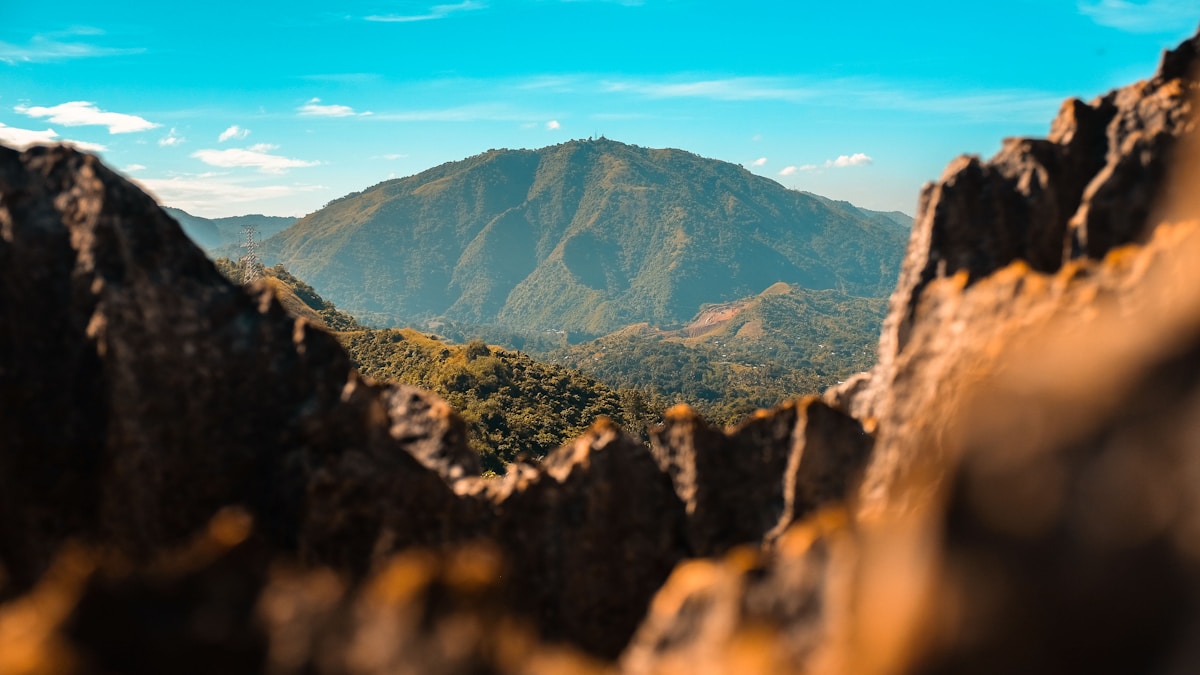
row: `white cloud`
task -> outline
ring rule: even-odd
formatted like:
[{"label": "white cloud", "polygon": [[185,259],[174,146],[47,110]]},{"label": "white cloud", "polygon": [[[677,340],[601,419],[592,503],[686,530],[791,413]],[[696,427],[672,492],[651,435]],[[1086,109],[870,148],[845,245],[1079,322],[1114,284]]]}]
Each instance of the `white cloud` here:
[{"label": "white cloud", "polygon": [[250,131],[242,128],[237,125],[232,125],[220,134],[218,138],[218,142],[224,142],[233,139],[244,139],[249,135]]},{"label": "white cloud", "polygon": [[788,166],[779,171],[779,175],[786,176],[793,175],[799,169],[795,166]]},{"label": "white cloud", "polygon": [[819,171],[823,169],[856,167],[869,165],[873,163],[874,159],[864,153],[855,153],[851,155],[841,155],[834,159],[828,160],[820,164],[807,164],[797,167],[793,167],[796,171],[809,172]]},{"label": "white cloud", "polygon": [[292,168],[300,168],[316,166],[321,162],[293,159],[269,153],[278,146],[267,144],[257,144],[244,149],[234,148],[223,150],[205,149],[194,152],[192,156],[211,166],[226,168],[241,167],[257,168],[261,173],[281,174]]},{"label": "white cloud", "polygon": [[547,122],[545,126],[547,130],[557,130],[561,128],[560,123],[556,120],[552,120]]},{"label": "white cloud", "polygon": [[455,4],[445,4],[432,6],[425,14],[405,15],[372,15],[364,17],[366,21],[392,23],[403,23],[442,19],[456,12],[471,11],[485,9],[487,4],[477,0],[466,0]]},{"label": "white cloud", "polygon": [[825,166],[833,168],[843,168],[869,165],[873,163],[873,158],[863,153],[855,153],[852,155],[842,155],[833,160],[826,161]]},{"label": "white cloud", "polygon": [[178,136],[175,128],[171,128],[166,137],[159,139],[158,144],[161,147],[175,147],[182,144],[187,140],[182,137]]},{"label": "white cloud", "polygon": [[60,143],[72,146],[82,151],[95,152],[101,152],[107,150],[106,146],[100,144],[69,139],[60,139],[58,133],[51,129],[39,131],[13,127],[0,123],[0,144],[4,144],[19,150],[25,149],[33,145]]},{"label": "white cloud", "polygon": [[52,128],[41,131],[10,127],[0,122],[0,142],[18,149],[23,149],[30,145],[52,143],[56,142],[58,135]]},{"label": "white cloud", "polygon": [[611,93],[622,92],[634,93],[653,98],[702,98],[731,101],[770,100],[798,101],[817,97],[820,92],[808,87],[802,87],[779,78],[753,77],[741,77],[683,82],[662,82],[629,80],[623,81],[609,81],[602,83],[603,90]]},{"label": "white cloud", "polygon": [[147,167],[141,164],[134,163],[136,164],[131,164],[125,167],[124,170],[127,173],[133,173],[145,170]]},{"label": "white cloud", "polygon": [[1134,33],[1152,33],[1194,29],[1199,13],[1195,0],[1145,0],[1138,2],[1127,0],[1080,0],[1077,5],[1080,12],[1100,25]]},{"label": "white cloud", "polygon": [[107,151],[108,147],[102,144],[69,139],[63,139],[61,142],[66,145],[74,147],[78,150],[95,153]]},{"label": "white cloud", "polygon": [[453,122],[494,121],[525,122],[536,115],[530,112],[514,109],[507,104],[484,103],[486,104],[474,104],[444,109],[411,110],[409,111],[382,113],[375,115],[373,119],[384,121],[415,122]]},{"label": "white cloud", "polygon": [[359,113],[355,112],[353,108],[348,106],[332,104],[328,105],[324,105],[320,103],[321,99],[317,98],[312,98],[304,105],[297,108],[298,112],[303,116],[324,117],[340,117],[363,116],[372,115],[370,111]]},{"label": "white cloud", "polygon": [[758,167],[762,166],[766,164],[768,160],[766,157],[761,157],[751,162],[752,166]]},{"label": "white cloud", "polygon": [[35,106],[15,106],[14,111],[36,118],[49,118],[49,122],[66,126],[106,126],[111,134],[139,132],[155,128],[161,126],[135,115],[102,111],[93,103],[85,101],[73,101],[49,107]]},{"label": "white cloud", "polygon": [[298,194],[323,189],[320,185],[277,185],[255,186],[239,184],[227,179],[215,179],[205,176],[190,176],[159,179],[133,179],[161,203],[185,210],[196,215],[215,217],[228,215],[228,205],[256,202],[292,197]]}]

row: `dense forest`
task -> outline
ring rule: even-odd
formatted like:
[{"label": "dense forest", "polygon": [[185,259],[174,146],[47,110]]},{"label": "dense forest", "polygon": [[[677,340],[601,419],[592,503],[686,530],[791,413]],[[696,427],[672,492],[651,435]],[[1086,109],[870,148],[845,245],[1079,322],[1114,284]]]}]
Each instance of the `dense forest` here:
[{"label": "dense forest", "polygon": [[[869,369],[875,360],[874,345],[886,302],[880,299],[858,298],[830,290],[813,291],[780,283],[755,296],[719,305],[709,305],[681,329],[666,332],[641,323],[592,341],[571,345],[559,333],[530,333],[451,322],[436,322],[437,329],[370,329],[320,296],[312,287],[279,265],[259,271],[286,309],[336,333],[362,374],[377,380],[404,383],[434,391],[456,408],[468,424],[472,446],[480,453],[486,469],[499,472],[518,456],[534,460],[581,433],[598,415],[610,417],[631,433],[646,438],[646,428],[660,421],[666,407],[685,402],[715,424],[734,424],[758,408],[769,408],[789,398],[819,392],[854,373]],[[220,258],[215,263],[228,278],[241,281],[246,263]],[[496,346],[494,342],[520,346],[521,350]]]},{"label": "dense forest", "polygon": [[[358,370],[369,378],[413,385],[435,392],[449,402],[467,422],[471,445],[479,452],[485,470],[502,473],[506,465],[519,457],[534,461],[583,432],[598,416],[607,416],[635,435],[645,436],[645,428],[659,421],[668,400],[637,388],[612,388],[573,368],[544,363],[519,352],[491,346],[478,339],[451,345],[438,337],[410,329],[369,329],[338,309],[281,266],[261,269],[263,282],[269,285],[287,310],[325,327],[339,338]],[[231,280],[242,280],[245,262],[217,259],[217,268]]]}]

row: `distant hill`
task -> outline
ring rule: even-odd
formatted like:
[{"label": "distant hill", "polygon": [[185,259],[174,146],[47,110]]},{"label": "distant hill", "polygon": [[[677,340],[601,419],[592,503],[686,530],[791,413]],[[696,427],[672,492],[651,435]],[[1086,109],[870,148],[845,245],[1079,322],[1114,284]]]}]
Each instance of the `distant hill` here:
[{"label": "distant hill", "polygon": [[671,400],[687,402],[715,422],[732,423],[757,408],[771,407],[788,398],[820,392],[853,374],[870,369],[876,358],[875,346],[886,307],[886,299],[847,296],[835,290],[811,290],[779,283],[759,294],[728,303],[707,306],[682,328],[665,332],[645,324],[634,325],[598,339],[537,354],[548,361],[577,368],[612,387],[640,389]]},{"label": "distant hill", "polygon": [[808,289],[834,289],[854,295],[883,297],[894,285],[908,231],[891,217],[787,188],[735,165],[672,149],[650,149],[603,140],[570,142],[538,150],[495,150],[338,199],[263,243],[264,258],[283,263],[339,305],[361,316],[385,315],[410,324],[434,318],[539,331],[562,330],[577,338],[602,335],[637,322],[676,327],[695,315],[703,303],[734,301],[781,281]]},{"label": "distant hill", "polygon": [[297,218],[270,216],[257,214],[210,219],[192,215],[180,209],[169,207],[163,207],[166,212],[179,222],[185,232],[197,245],[210,251],[240,244],[243,239],[243,228],[247,225],[254,227],[258,233],[256,237],[264,239],[282,231],[296,222]]}]

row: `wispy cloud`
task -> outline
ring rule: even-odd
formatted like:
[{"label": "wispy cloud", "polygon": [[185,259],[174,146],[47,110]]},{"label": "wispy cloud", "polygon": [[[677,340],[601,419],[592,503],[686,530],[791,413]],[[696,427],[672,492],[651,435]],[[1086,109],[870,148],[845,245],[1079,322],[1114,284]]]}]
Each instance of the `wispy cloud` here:
[{"label": "wispy cloud", "polygon": [[625,6],[634,7],[642,6],[645,4],[644,0],[561,0],[561,2],[568,3],[597,2],[609,4],[617,4]]},{"label": "wispy cloud", "polygon": [[8,126],[0,122],[0,143],[21,150],[33,145],[60,143],[72,146],[83,151],[100,152],[107,150],[106,146],[90,142],[59,138],[58,133],[50,128],[40,131]]},{"label": "wispy cloud", "polygon": [[952,115],[971,120],[1041,120],[1055,113],[1064,95],[1060,93],[1016,89],[972,90],[927,83],[898,83],[869,78],[837,78],[833,79],[769,77],[695,78],[675,77],[661,80],[641,79],[601,79],[599,89],[603,93],[658,99],[694,98],[730,102],[751,102],[770,101],[828,107],[886,110]]},{"label": "wispy cloud", "polygon": [[285,173],[288,169],[318,166],[320,162],[295,159],[269,153],[279,146],[267,144],[257,144],[246,148],[232,148],[223,150],[205,149],[194,152],[192,156],[211,166],[226,168],[245,167],[256,168],[263,173],[278,174]]},{"label": "wispy cloud", "polygon": [[487,7],[486,3],[476,0],[465,0],[454,4],[433,5],[426,13],[410,15],[372,15],[364,17],[366,21],[392,23],[404,23],[443,19],[458,12],[481,10]]},{"label": "wispy cloud", "polygon": [[547,130],[559,130],[561,127],[560,123],[556,120],[551,120],[544,125]]},{"label": "wispy cloud", "polygon": [[168,135],[158,140],[158,145],[161,147],[176,147],[183,144],[186,140],[186,139],[178,135],[175,128],[171,128]]},{"label": "wispy cloud", "polygon": [[1132,33],[1150,33],[1193,29],[1200,20],[1200,10],[1194,0],[1145,0],[1141,2],[1134,2],[1127,0],[1079,0],[1078,7],[1080,12],[1098,24]]},{"label": "wispy cloud", "polygon": [[168,178],[147,179],[137,178],[133,179],[161,203],[185,210],[196,215],[213,217],[225,215],[220,209],[227,209],[229,205],[290,198],[303,193],[323,189],[320,185],[266,185],[260,186],[240,184],[228,178],[201,176],[177,176]]},{"label": "wispy cloud", "polygon": [[301,76],[299,78],[307,81],[326,82],[331,82],[341,84],[361,84],[373,82],[382,78],[378,73],[329,73],[327,74],[313,74]]},{"label": "wispy cloud", "polygon": [[500,103],[480,103],[449,108],[383,112],[374,115],[373,119],[380,121],[419,122],[464,122],[487,121],[512,122],[530,122],[539,118],[545,119],[545,115],[540,115],[526,111],[517,110],[506,104]]},{"label": "wispy cloud", "polygon": [[763,166],[767,163],[768,159],[765,157],[761,157],[751,162],[752,166],[759,167]]},{"label": "wispy cloud", "polygon": [[317,98],[312,98],[304,105],[296,108],[301,116],[322,117],[331,117],[335,118],[372,115],[373,113],[369,111],[358,113],[350,106],[331,104],[321,104],[321,99]]},{"label": "wispy cloud", "polygon": [[408,154],[400,153],[390,153],[371,157],[374,159],[381,159],[391,161],[407,158],[410,156]]},{"label": "wispy cloud", "polygon": [[44,62],[142,53],[144,49],[104,47],[76,39],[80,37],[101,35],[102,31],[90,28],[79,28],[69,31],[50,33],[33,36],[26,44],[16,44],[0,41],[0,61],[12,65],[24,62]]},{"label": "wispy cloud", "polygon": [[780,78],[748,77],[731,78],[670,82],[627,80],[610,80],[602,82],[602,90],[612,93],[635,93],[651,98],[701,98],[734,101],[774,100],[797,102],[821,96],[820,90],[788,83]]},{"label": "wispy cloud", "polygon": [[788,166],[779,171],[779,175],[784,176],[789,176],[795,174],[799,168],[795,166]]},{"label": "wispy cloud", "polygon": [[102,111],[94,103],[86,101],[73,101],[49,107],[37,106],[15,106],[14,111],[36,118],[48,118],[51,123],[67,126],[106,126],[110,134],[141,132],[161,126],[136,115]]},{"label": "wispy cloud", "polygon": [[225,142],[232,139],[245,139],[250,133],[249,129],[244,129],[237,125],[232,125],[220,134],[218,138],[218,142]]},{"label": "wispy cloud", "polygon": [[135,163],[127,166],[123,169],[127,173],[133,173],[143,171],[147,168],[145,165]]}]

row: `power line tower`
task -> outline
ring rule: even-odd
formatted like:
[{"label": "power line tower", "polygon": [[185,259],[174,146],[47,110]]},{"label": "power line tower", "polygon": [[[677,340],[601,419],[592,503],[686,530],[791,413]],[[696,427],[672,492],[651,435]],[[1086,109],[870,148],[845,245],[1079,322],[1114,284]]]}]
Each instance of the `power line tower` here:
[{"label": "power line tower", "polygon": [[248,224],[243,227],[243,235],[244,239],[242,246],[245,251],[239,262],[242,269],[242,282],[245,286],[262,277],[264,273],[263,266],[258,254],[258,244],[255,238],[257,230]]}]

